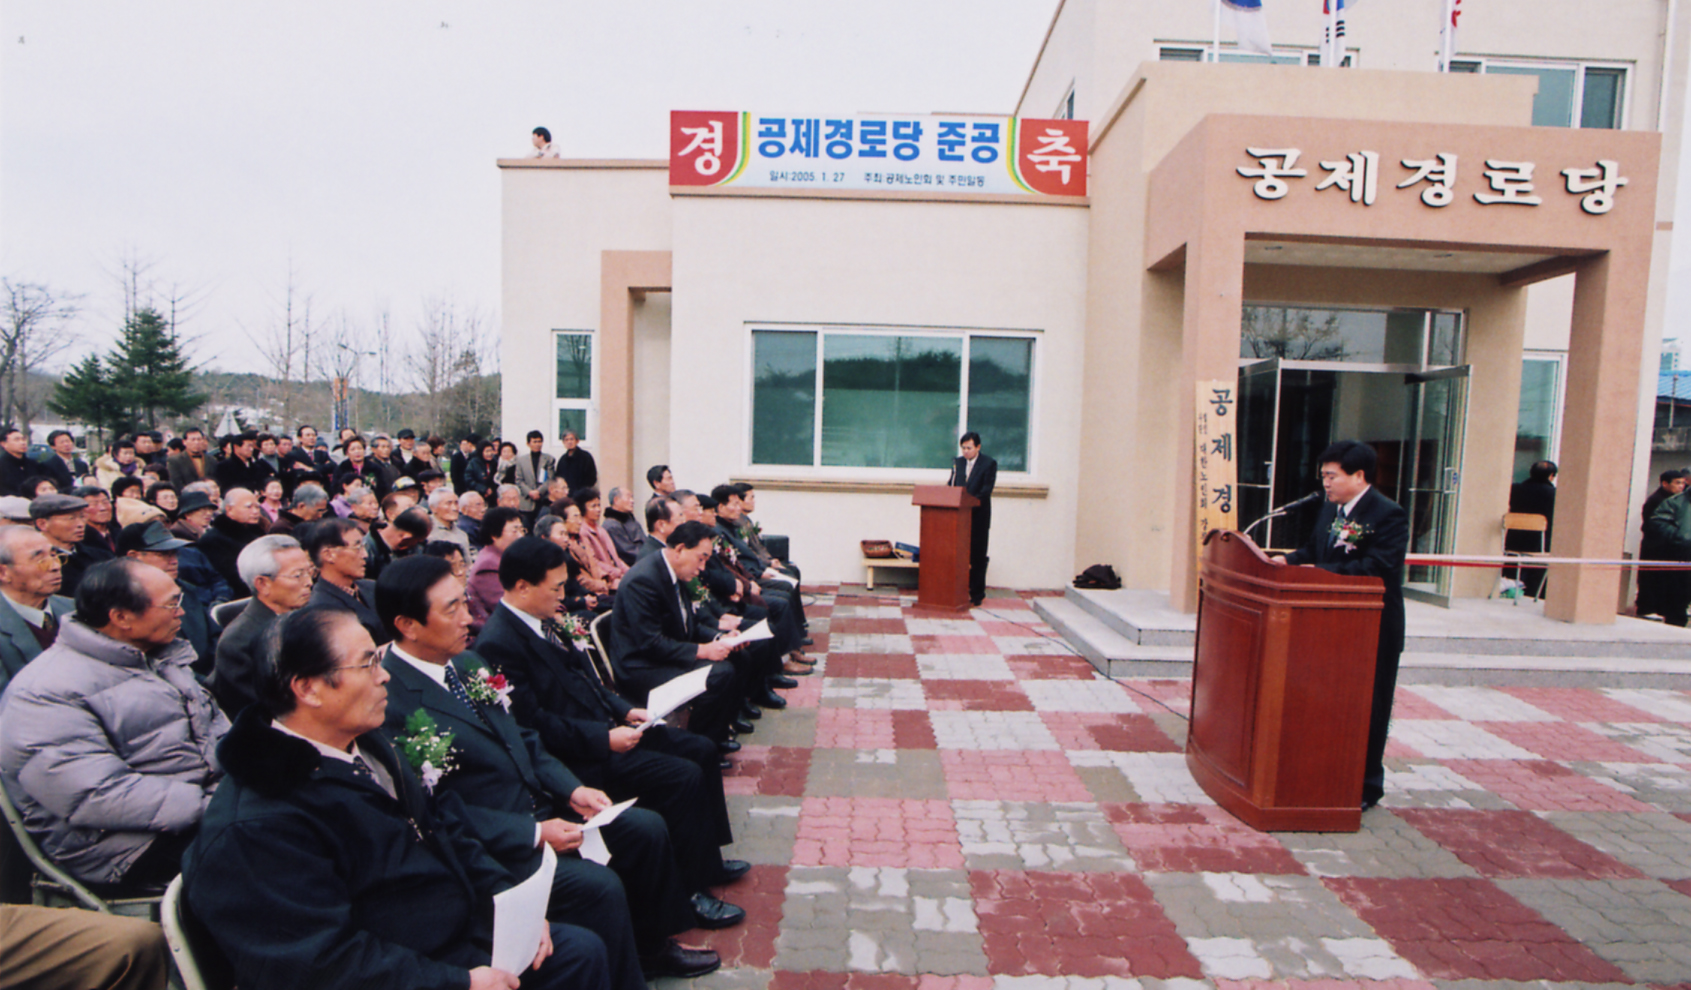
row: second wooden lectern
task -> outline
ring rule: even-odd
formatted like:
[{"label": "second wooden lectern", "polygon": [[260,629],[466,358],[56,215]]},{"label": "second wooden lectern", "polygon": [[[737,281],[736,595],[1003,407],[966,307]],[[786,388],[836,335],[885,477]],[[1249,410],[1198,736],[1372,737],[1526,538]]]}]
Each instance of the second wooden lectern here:
[{"label": "second wooden lectern", "polygon": [[1258,830],[1357,832],[1384,583],[1379,578],[1346,576],[1311,567],[1276,567],[1247,536],[1231,531],[1211,531],[1206,541],[1200,575],[1200,597],[1186,762],[1195,779],[1220,806]]},{"label": "second wooden lectern", "polygon": [[913,504],[921,507],[918,607],[960,611],[968,609],[970,604],[968,588],[972,526],[972,509],[981,503],[960,487],[945,485],[921,485],[914,488]]}]

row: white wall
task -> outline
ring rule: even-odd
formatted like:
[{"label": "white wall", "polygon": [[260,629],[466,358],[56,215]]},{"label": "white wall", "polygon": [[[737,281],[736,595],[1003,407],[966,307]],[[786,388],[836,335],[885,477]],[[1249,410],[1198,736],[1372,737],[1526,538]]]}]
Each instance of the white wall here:
[{"label": "white wall", "polygon": [[[682,486],[704,489],[736,476],[943,483],[944,468],[926,472],[749,466],[750,323],[811,323],[1037,330],[1032,474],[999,473],[1000,486],[1020,481],[1050,485],[1047,499],[995,498],[991,582],[1019,587],[1061,587],[1076,573],[1070,545],[1076,502],[1087,210],[1071,207],[853,200],[806,200],[701,196],[675,199],[670,462]],[[766,532],[787,533],[808,580],[863,580],[857,541],[866,538],[916,540],[919,514],[906,496],[764,490],[757,513]]]}]

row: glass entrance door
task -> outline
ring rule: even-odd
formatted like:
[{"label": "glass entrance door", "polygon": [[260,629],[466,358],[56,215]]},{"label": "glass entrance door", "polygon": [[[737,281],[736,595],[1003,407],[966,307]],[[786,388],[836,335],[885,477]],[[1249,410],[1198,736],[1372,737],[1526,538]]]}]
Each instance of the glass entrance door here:
[{"label": "glass entrance door", "polygon": [[[1239,470],[1241,522],[1247,524],[1319,488],[1317,457],[1334,440],[1352,436],[1368,441],[1380,455],[1376,483],[1383,493],[1405,507],[1411,519],[1411,550],[1417,552],[1449,552],[1453,546],[1466,406],[1467,366],[1439,369],[1271,358],[1240,368]],[[1260,545],[1279,551],[1295,549],[1310,538],[1319,504],[1313,504],[1264,524],[1252,534]],[[1416,568],[1407,576],[1406,593],[1448,604],[1449,568]]]}]

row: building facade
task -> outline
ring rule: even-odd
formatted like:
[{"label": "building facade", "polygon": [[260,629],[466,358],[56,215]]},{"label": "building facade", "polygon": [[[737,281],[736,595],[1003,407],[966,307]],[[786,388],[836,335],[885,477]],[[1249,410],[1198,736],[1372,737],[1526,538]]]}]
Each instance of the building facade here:
[{"label": "building facade", "polygon": [[[859,539],[915,540],[911,486],[942,481],[961,427],[979,429],[1000,467],[989,580],[1021,587],[1059,587],[1089,563],[1112,563],[1130,586],[1163,590],[1182,608],[1195,605],[1196,532],[1219,506],[1237,526],[1314,487],[1313,457],[1329,439],[1356,435],[1382,450],[1381,486],[1411,510],[1418,552],[1496,553],[1509,484],[1541,455],[1563,464],[1555,548],[1571,555],[1614,557],[1625,547],[1647,479],[1672,203],[1684,85],[1684,21],[1665,0],[1621,0],[1595,25],[1582,3],[1484,4],[1463,16],[1453,73],[1434,73],[1439,2],[1360,6],[1350,19],[1346,69],[1311,68],[1320,15],[1274,7],[1272,58],[1213,48],[1213,21],[1202,5],[1069,0],[1058,8],[1016,115],[1087,120],[1087,195],[1050,196],[923,187],[824,189],[672,184],[668,161],[504,160],[504,432],[576,429],[599,458],[604,485],[642,482],[647,465],[667,462],[685,487],[753,479],[765,530],[788,533],[809,578],[860,580]],[[1614,570],[1570,569],[1549,584],[1550,614],[1575,621],[1607,621],[1620,597]],[[1495,574],[1417,568],[1410,588],[1429,598],[1488,594]],[[1205,394],[1229,389],[1225,465],[1200,452]],[[1289,547],[1304,535],[1295,513],[1256,532],[1266,546]]]}]

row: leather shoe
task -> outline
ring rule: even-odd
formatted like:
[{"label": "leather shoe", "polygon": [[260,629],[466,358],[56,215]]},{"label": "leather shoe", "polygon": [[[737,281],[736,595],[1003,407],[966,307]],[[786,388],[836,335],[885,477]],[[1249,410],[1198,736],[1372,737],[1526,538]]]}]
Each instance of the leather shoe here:
[{"label": "leather shoe", "polygon": [[671,937],[657,955],[641,959],[640,964],[644,975],[648,981],[662,977],[693,978],[705,975],[720,968],[721,962],[719,954],[713,950],[687,948]]},{"label": "leather shoe", "polygon": [[719,769],[723,771],[727,771],[732,769],[734,765],[733,762],[725,757],[724,757],[719,760]]},{"label": "leather shoe", "polygon": [[794,676],[807,676],[813,673],[813,664],[790,659],[785,661],[782,668],[782,672],[787,675]]},{"label": "leather shoe", "polygon": [[713,886],[728,885],[741,879],[749,873],[751,865],[748,861],[735,859],[724,859],[721,871],[713,882]]},{"label": "leather shoe", "polygon": [[1370,795],[1364,796],[1361,801],[1360,810],[1364,812],[1373,808],[1378,805],[1383,795]]},{"label": "leather shoe", "polygon": [[787,701],[776,693],[771,688],[765,687],[761,695],[753,697],[756,703],[764,708],[777,710],[787,708]]},{"label": "leather shoe", "polygon": [[728,903],[707,893],[700,892],[692,895],[691,903],[697,927],[712,930],[727,928],[742,923],[747,915],[744,909]]},{"label": "leather shoe", "polygon": [[801,643],[802,646],[809,646],[814,645],[814,639],[808,633],[803,639]]},{"label": "leather shoe", "polygon": [[729,723],[729,728],[738,735],[744,735],[751,734],[754,730],[752,723],[742,718],[738,718]]},{"label": "leather shoe", "polygon": [[[798,683],[796,680],[783,674],[773,675],[768,679],[769,686],[774,689],[788,689],[797,687]],[[809,673],[808,669],[805,673]]]},{"label": "leather shoe", "polygon": [[756,720],[761,718],[763,714],[762,709],[748,700],[743,703],[742,710],[742,717],[749,720]]},{"label": "leather shoe", "polygon": [[731,739],[727,739],[717,744],[719,754],[727,755],[740,751],[743,747],[738,741]]}]

